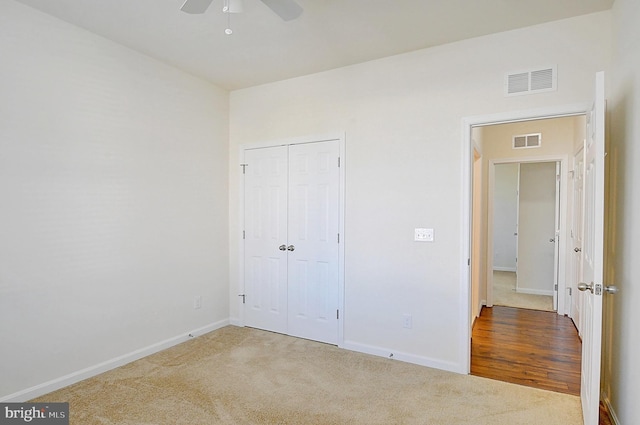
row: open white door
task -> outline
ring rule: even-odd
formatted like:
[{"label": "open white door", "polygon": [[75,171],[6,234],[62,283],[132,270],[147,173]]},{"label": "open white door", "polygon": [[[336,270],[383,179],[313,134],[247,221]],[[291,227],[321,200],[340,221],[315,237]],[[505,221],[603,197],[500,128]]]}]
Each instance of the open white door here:
[{"label": "open white door", "polygon": [[583,219],[584,165],[584,146],[574,155],[573,178],[573,215],[571,235],[571,246],[573,250],[572,257],[572,269],[573,275],[571,285],[571,317],[578,331],[579,336],[582,337],[582,313],[585,294],[577,290],[577,286],[582,280],[582,257],[581,253],[583,245],[582,237],[583,227]]},{"label": "open white door", "polygon": [[553,293],[553,306],[555,311],[559,310],[558,301],[559,273],[559,262],[560,264],[559,251],[560,225],[560,209],[561,201],[560,197],[561,193],[561,163],[556,161],[555,198],[555,206],[554,229],[553,244],[554,248],[553,261],[554,280]]},{"label": "open white door", "polygon": [[585,425],[598,425],[599,415],[599,405],[602,327],[603,265],[604,209],[604,171],[605,118],[604,73],[600,72],[596,74],[596,85],[594,105],[587,117],[587,137],[585,143],[583,246],[582,253],[582,281],[578,288],[585,293],[583,315],[582,344],[581,399]]}]

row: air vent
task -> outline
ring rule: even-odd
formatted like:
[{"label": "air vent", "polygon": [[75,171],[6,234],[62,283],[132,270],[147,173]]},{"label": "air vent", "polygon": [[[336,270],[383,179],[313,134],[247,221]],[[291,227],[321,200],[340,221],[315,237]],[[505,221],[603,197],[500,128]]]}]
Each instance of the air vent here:
[{"label": "air vent", "polygon": [[513,136],[513,149],[533,148],[537,148],[541,146],[541,133],[534,133],[530,134],[520,135]]},{"label": "air vent", "polygon": [[553,91],[557,90],[557,70],[556,66],[551,66],[538,69],[508,73],[505,77],[505,96],[510,96]]}]

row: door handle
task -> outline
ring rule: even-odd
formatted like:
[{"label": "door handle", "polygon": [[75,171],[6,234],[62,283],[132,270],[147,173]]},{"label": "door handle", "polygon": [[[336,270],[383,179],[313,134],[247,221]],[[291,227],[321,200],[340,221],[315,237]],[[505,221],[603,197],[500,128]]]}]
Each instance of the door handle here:
[{"label": "door handle", "polygon": [[594,286],[593,282],[589,283],[580,282],[577,286],[578,290],[583,291],[583,292],[588,290],[589,291],[592,293],[593,293],[593,286]]},{"label": "door handle", "polygon": [[611,286],[606,286],[604,287],[604,291],[609,294],[615,294],[619,292],[619,289],[614,285],[609,285]]},{"label": "door handle", "polygon": [[554,238],[550,238],[549,241],[549,242],[554,243],[555,241],[555,239]]},{"label": "door handle", "polygon": [[577,252],[581,252],[581,248],[575,247],[574,250],[574,252],[579,253]]},{"label": "door handle", "polygon": [[284,245],[280,245],[278,248],[279,250],[284,251],[287,249],[286,245],[282,244]]},{"label": "door handle", "polygon": [[296,248],[292,245],[289,245],[286,249],[289,251],[294,251],[295,249]]}]

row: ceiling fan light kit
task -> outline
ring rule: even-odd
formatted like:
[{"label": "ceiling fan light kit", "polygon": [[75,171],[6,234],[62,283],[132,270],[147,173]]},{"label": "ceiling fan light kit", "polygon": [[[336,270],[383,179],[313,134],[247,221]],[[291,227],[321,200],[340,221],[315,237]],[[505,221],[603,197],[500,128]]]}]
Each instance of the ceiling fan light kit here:
[{"label": "ceiling fan light kit", "polygon": [[[259,0],[285,21],[290,21],[300,16],[303,11],[302,7],[294,0]],[[224,32],[228,35],[234,34],[230,24],[230,13],[243,13],[243,0],[223,0],[223,5],[222,9],[223,13],[227,14],[227,27]],[[186,13],[193,14],[204,14],[214,0],[185,0],[180,10]]]}]

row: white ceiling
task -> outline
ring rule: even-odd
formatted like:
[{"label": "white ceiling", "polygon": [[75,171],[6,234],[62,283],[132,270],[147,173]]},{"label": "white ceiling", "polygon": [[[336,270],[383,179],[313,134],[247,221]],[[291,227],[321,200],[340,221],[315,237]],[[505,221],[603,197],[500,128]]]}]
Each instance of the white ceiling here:
[{"label": "white ceiling", "polygon": [[221,12],[223,0],[216,0],[204,15],[189,15],[179,10],[184,0],[16,0],[201,77],[230,90],[291,78],[473,37],[609,9],[614,0],[297,0],[304,10],[302,17],[285,23],[259,0],[244,0],[244,13],[231,15],[231,25],[235,33],[230,36],[224,34],[227,16]]}]

